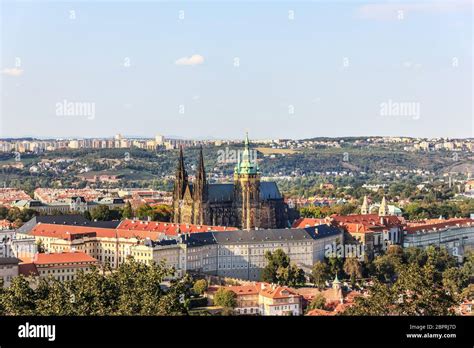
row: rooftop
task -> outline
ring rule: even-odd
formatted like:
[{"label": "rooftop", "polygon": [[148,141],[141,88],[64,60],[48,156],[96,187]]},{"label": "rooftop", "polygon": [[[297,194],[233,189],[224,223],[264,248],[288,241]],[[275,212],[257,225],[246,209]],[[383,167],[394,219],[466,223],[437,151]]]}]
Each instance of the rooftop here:
[{"label": "rooftop", "polygon": [[93,263],[97,262],[97,260],[83,252],[64,252],[60,253],[36,253],[32,261],[36,265],[60,264],[63,263]]}]

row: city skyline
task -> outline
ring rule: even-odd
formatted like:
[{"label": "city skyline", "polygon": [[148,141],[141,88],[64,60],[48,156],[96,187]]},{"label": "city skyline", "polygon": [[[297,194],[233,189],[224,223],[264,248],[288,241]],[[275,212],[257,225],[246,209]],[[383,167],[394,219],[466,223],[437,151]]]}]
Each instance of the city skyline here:
[{"label": "city skyline", "polygon": [[39,4],[12,1],[2,2],[2,19],[0,79],[2,87],[1,100],[0,137],[46,137],[79,138],[110,137],[117,133],[134,136],[153,137],[157,129],[164,135],[198,139],[239,139],[249,129],[254,139],[271,138],[303,139],[317,137],[370,136],[400,136],[466,138],[473,136],[472,97],[472,7],[471,1],[424,1],[416,4],[386,2],[325,3],[255,2],[250,3],[186,2],[175,4],[166,2],[97,4],[82,2],[65,3],[45,2]]},{"label": "city skyline", "polygon": [[[37,136],[29,135],[14,137],[0,137],[0,140],[6,141],[11,140],[31,139],[40,141],[57,140],[77,140],[100,139],[113,139],[119,134],[124,139],[148,140],[153,139],[157,136],[161,136],[166,140],[185,140],[201,142],[210,141],[208,142],[222,141],[239,142],[243,142],[243,136],[234,138],[232,137],[207,137],[185,137],[178,135],[154,134],[156,135],[130,135],[118,133],[118,134],[106,135],[93,137],[89,136]],[[312,136],[305,138],[292,138],[288,137],[276,138],[265,137],[259,138],[253,138],[249,140],[252,142],[257,142],[275,140],[282,140],[301,141],[315,139],[337,139],[360,138],[398,138],[418,140],[424,139],[429,140],[443,139],[452,140],[470,140],[474,139],[474,136],[462,137],[450,137],[446,136],[432,137],[423,137],[395,135],[386,136],[380,135],[364,134],[356,136],[355,135],[325,136]]]}]

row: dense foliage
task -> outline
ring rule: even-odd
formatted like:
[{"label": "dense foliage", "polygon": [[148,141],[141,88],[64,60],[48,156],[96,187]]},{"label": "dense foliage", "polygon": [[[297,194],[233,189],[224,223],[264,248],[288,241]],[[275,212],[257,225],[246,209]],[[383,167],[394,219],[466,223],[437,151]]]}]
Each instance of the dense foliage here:
[{"label": "dense foliage", "polygon": [[267,261],[267,264],[262,272],[262,281],[272,283],[289,286],[294,286],[303,285],[305,282],[305,278],[304,271],[296,266],[296,265],[290,262],[290,258],[280,249],[278,249],[272,253],[268,251],[264,254]]},{"label": "dense foliage", "polygon": [[403,251],[397,248],[386,254],[378,257],[372,262],[367,263],[365,267],[373,282],[369,287],[369,295],[358,297],[355,305],[343,313],[346,315],[444,315],[453,314],[453,306],[466,298],[473,298],[472,287],[472,281],[474,277],[474,253],[468,253],[462,266],[458,266],[455,259],[447,253],[446,249],[429,246],[426,250],[410,248]]},{"label": "dense foliage", "polygon": [[0,314],[5,315],[121,315],[186,315],[188,311],[188,304],[192,280],[187,276],[177,280],[172,280],[167,290],[163,285],[165,279],[173,274],[174,270],[166,267],[163,263],[148,265],[136,262],[131,258],[113,272],[109,269],[100,270],[96,268],[89,272],[79,272],[75,280],[59,281],[52,278],[42,278],[36,285],[34,280],[20,276],[14,278],[9,288],[0,288]]}]

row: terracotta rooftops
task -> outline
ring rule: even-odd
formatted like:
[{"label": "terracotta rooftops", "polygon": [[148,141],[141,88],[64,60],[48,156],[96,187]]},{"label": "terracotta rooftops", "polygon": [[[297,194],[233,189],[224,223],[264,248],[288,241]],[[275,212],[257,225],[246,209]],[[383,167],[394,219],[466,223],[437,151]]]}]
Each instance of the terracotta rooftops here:
[{"label": "terracotta rooftops", "polygon": [[442,229],[453,227],[465,227],[474,226],[474,219],[462,218],[452,218],[454,219],[441,220],[437,219],[434,224],[429,222],[421,223],[413,222],[411,223],[409,222],[407,227],[405,227],[405,231],[410,234],[423,231],[427,232],[431,232],[436,231]]},{"label": "terracotta rooftops", "polygon": [[50,253],[36,253],[32,261],[36,266],[50,264],[73,263],[93,263],[97,262],[97,260],[83,252],[79,252],[74,252]]},{"label": "terracotta rooftops", "polygon": [[179,233],[194,233],[198,232],[219,231],[229,231],[238,229],[234,227],[216,226],[204,225],[176,223],[162,222],[150,221],[136,220],[126,219],[119,224],[118,229],[136,231],[145,231],[158,232],[163,233],[167,235],[177,235],[179,231]]}]

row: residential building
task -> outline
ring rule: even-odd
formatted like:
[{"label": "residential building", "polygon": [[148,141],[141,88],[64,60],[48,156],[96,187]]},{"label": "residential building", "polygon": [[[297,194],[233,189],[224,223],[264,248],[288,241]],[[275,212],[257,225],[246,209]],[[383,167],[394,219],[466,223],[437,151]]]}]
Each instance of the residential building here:
[{"label": "residential building", "polygon": [[71,197],[67,198],[63,201],[48,203],[44,203],[38,200],[22,200],[14,202],[11,206],[21,209],[30,209],[47,214],[54,214],[58,212],[64,213],[75,212],[83,213],[83,212],[91,210],[101,205],[105,205],[109,207],[109,209],[115,209],[123,207],[125,204],[124,200],[120,198],[105,198],[94,201],[87,202],[84,197]]},{"label": "residential building", "polygon": [[417,222],[408,222],[404,230],[403,247],[414,247],[425,248],[431,245],[446,248],[449,253],[462,261],[465,252],[474,248],[474,219],[460,218],[455,218],[451,219],[440,219]]},{"label": "residential building", "polygon": [[0,279],[3,283],[4,288],[5,287],[9,287],[13,278],[19,275],[19,259],[14,257],[0,257]]},{"label": "residential building", "polygon": [[325,225],[315,227],[291,229],[245,230],[198,233],[180,236],[180,243],[184,244],[183,248],[186,255],[186,270],[213,275],[250,280],[260,280],[262,270],[267,264],[265,257],[266,251],[273,252],[279,249],[283,250],[295,264],[308,271],[316,261],[324,260],[325,254],[326,245],[340,244],[344,243],[343,231],[337,227]]},{"label": "residential building", "polygon": [[345,243],[358,243],[363,244],[367,252],[371,253],[380,250],[386,250],[390,245],[402,243],[403,235],[403,220],[395,215],[381,216],[374,214],[353,214],[351,215],[332,215],[324,219],[301,218],[296,220],[293,224],[292,228],[301,228],[313,226],[320,224],[324,221],[327,224],[337,226],[345,230],[348,234]]},{"label": "residential building", "polygon": [[[302,314],[302,296],[296,293],[295,290],[285,286],[280,286],[272,284],[256,282],[242,285],[230,286],[223,287],[233,292],[236,296],[236,306],[234,310],[237,314],[244,315],[282,316],[291,315],[297,316]],[[214,286],[209,288],[206,294],[212,303],[216,291],[222,287],[218,286]]]},{"label": "residential building", "polygon": [[64,281],[75,279],[78,272],[81,271],[87,272],[94,266],[98,266],[98,261],[92,257],[83,252],[64,252],[60,253],[36,253],[32,259],[24,259],[24,262],[20,266],[20,273],[26,275],[36,275],[43,278],[51,276],[57,280]]},{"label": "residential building", "polygon": [[325,247],[330,244],[343,244],[344,238],[342,230],[334,226],[322,225],[314,227],[294,229],[245,230],[233,230],[227,227],[217,226],[204,226],[131,220],[125,220],[115,228],[107,228],[90,225],[76,225],[53,223],[38,223],[33,226],[28,222],[22,232],[16,234],[16,240],[32,239],[48,252],[83,251],[103,264],[107,263],[116,268],[130,256],[144,263],[159,262],[163,259],[170,266],[181,272],[190,271],[207,274],[253,280],[259,280],[261,270],[266,266],[265,252],[280,249],[287,253],[291,260],[304,269],[309,270],[315,262],[324,258]]}]

